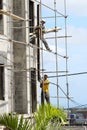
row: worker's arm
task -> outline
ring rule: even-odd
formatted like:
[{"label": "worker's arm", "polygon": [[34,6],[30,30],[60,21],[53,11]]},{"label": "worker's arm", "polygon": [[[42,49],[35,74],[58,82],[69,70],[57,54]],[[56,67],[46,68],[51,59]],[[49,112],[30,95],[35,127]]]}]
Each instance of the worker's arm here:
[{"label": "worker's arm", "polygon": [[31,36],[35,35],[38,30],[42,28],[38,25],[38,27],[37,25],[34,29],[34,32],[30,33],[29,32],[29,36]]},{"label": "worker's arm", "polygon": [[43,86],[43,81],[40,81],[40,88],[44,87]]},{"label": "worker's arm", "polygon": [[49,79],[48,81],[45,81],[44,84],[49,84],[50,83]]},{"label": "worker's arm", "polygon": [[34,30],[37,30],[42,28],[38,25],[39,26],[36,26]]},{"label": "worker's arm", "polygon": [[51,29],[45,29],[44,33],[56,32],[59,32],[57,31],[61,30],[61,28],[55,28]]}]

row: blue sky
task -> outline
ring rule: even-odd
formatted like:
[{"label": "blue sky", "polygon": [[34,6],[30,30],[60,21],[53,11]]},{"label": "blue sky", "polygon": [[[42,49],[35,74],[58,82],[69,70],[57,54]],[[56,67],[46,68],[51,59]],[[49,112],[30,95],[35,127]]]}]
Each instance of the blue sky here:
[{"label": "blue sky", "polygon": [[[69,73],[76,73],[83,72],[87,72],[87,1],[85,0],[66,0],[66,7],[67,5],[66,12],[68,17],[67,20],[67,35],[70,36],[72,36],[67,39],[67,45],[68,61],[68,69]],[[83,74],[85,75],[80,75],[70,76],[68,77],[69,91],[69,95],[73,101],[76,101],[74,103],[70,101],[70,107],[74,107],[74,106],[87,104],[87,100],[86,102],[87,96],[87,74]],[[47,71],[55,71],[56,69],[56,59],[54,54],[48,52],[44,52],[43,64],[44,64],[43,68]],[[58,53],[62,55],[65,55],[65,43],[64,38],[59,38],[61,39],[57,39],[58,49]],[[62,17],[57,17],[56,21],[58,26],[62,28],[57,34],[57,36],[64,36],[64,18]],[[64,71],[66,68],[65,59],[61,57],[58,57],[58,70],[60,71]],[[59,78],[58,79],[58,83],[65,93],[67,92],[66,85],[66,77],[61,77]],[[65,96],[59,89],[59,102],[61,107],[67,107],[67,99],[65,98],[60,98]],[[42,17],[50,16],[54,16],[55,15],[54,12],[47,8],[42,6]],[[57,10],[62,13],[64,14],[64,0],[55,0],[57,1],[56,6]],[[51,18],[45,18],[46,22],[46,28],[51,28],[55,27],[55,19]],[[55,52],[55,39],[47,39],[47,41],[51,49]],[[50,84],[50,95],[55,96],[57,92],[56,87],[55,85]],[[54,8],[54,0],[47,0],[42,0],[43,3],[52,8]],[[51,102],[52,104],[56,105],[57,101],[55,98],[51,98]],[[49,37],[54,36],[54,33],[50,33],[50,34],[45,35],[45,37]],[[56,78],[50,78],[51,82],[56,83]],[[47,75],[51,76],[55,76],[57,74],[53,73],[50,73]],[[59,75],[61,74],[60,72]],[[64,74],[66,73],[61,73]]]}]

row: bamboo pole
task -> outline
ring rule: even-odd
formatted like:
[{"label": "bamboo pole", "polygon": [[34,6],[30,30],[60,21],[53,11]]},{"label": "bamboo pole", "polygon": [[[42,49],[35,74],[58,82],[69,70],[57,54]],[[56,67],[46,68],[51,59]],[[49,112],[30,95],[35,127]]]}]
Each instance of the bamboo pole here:
[{"label": "bamboo pole", "polygon": [[16,20],[20,20],[24,21],[25,19],[21,17],[11,13],[1,9],[0,12],[0,14],[4,14],[5,15],[10,16],[14,19]]}]

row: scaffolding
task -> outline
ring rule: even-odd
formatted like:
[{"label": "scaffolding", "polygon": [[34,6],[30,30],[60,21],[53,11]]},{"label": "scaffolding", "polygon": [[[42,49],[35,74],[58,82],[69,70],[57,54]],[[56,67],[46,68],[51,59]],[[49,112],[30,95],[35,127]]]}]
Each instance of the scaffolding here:
[{"label": "scaffolding", "polygon": [[[56,8],[56,2],[58,1],[54,0],[54,8],[52,8],[43,3],[45,1],[40,0],[40,2],[39,2],[36,0],[36,2],[40,3],[41,9],[40,7],[42,13],[42,10],[43,6],[54,12],[54,16],[43,16],[41,12],[41,19],[43,19],[43,18],[48,20],[49,22],[49,19],[54,19],[55,23],[55,25],[54,23],[56,29],[57,25],[56,27],[57,19],[60,19],[62,16],[64,20],[64,36],[57,36],[57,33],[55,33],[55,36],[50,36],[50,35],[47,37],[46,38],[47,40],[54,39],[55,47],[56,48],[54,53],[54,51],[53,50],[50,54],[50,56],[53,54],[55,54],[56,64],[56,68],[55,66],[56,70],[54,71],[53,72],[51,68],[51,70],[46,70],[45,67],[44,56],[43,56],[45,51],[44,50],[43,48],[41,55],[42,53],[41,57],[42,55],[41,60],[42,58],[42,72],[41,70],[42,78],[45,73],[49,74],[49,78],[52,79],[52,78],[56,78],[56,82],[54,83],[52,82],[50,83],[57,87],[57,92],[56,96],[50,96],[50,98],[54,98],[57,99],[57,107],[60,107],[59,102],[61,97],[62,98],[67,100],[67,105],[68,111],[69,109],[69,107],[70,101],[74,103],[75,104],[79,104],[73,100],[72,101],[72,97],[70,97],[69,90],[69,85],[68,76],[76,75],[81,74],[86,74],[83,72],[84,73],[69,74],[68,67],[68,44],[67,39],[71,37],[72,36],[68,36],[67,33],[67,17],[68,19],[67,13],[66,0],[64,0],[64,14],[60,13]],[[64,39],[65,51],[65,55],[60,54],[58,51],[58,39]],[[59,58],[64,58],[65,60],[65,71],[60,71],[59,66],[59,61],[58,63],[59,59],[58,61]],[[65,82],[66,88],[66,92],[62,89],[64,88],[60,86],[59,80],[60,78],[58,77],[65,77],[66,83]],[[64,96],[64,97],[59,94],[59,90],[63,92]],[[57,16],[58,13],[61,16]],[[59,73],[65,73],[61,75]],[[54,75],[55,72],[55,77]],[[69,111],[68,112],[69,115]]]},{"label": "scaffolding", "polygon": [[24,21],[25,19],[21,17],[18,16],[6,11],[1,9],[0,12],[0,14],[3,14],[11,17],[16,20],[20,20]]},{"label": "scaffolding", "polygon": [[[39,58],[41,59],[41,63],[40,70],[37,69],[36,72],[38,76],[38,71],[42,77],[46,73],[50,74],[49,78],[55,76],[56,81],[54,82],[56,83],[51,82],[52,85],[56,86],[56,96],[50,96],[51,98],[55,98],[57,102],[57,104],[56,102],[58,109],[60,106],[60,98],[64,98],[67,99],[67,107],[69,110],[69,102],[70,98],[69,91],[68,74],[68,55],[67,42],[67,38],[72,37],[67,35],[67,19],[66,4],[66,0],[63,0],[64,8],[64,13],[60,13],[57,8],[57,0],[53,0],[53,7],[51,7],[48,5],[44,4],[44,1],[42,0],[34,0],[40,7],[40,13],[37,19],[38,19],[37,24],[39,24],[39,21],[43,19],[47,19],[49,21],[50,18],[54,23],[52,26],[56,29],[58,28],[57,21],[59,19],[63,18],[64,24],[64,35],[58,35],[59,32],[54,32],[53,36],[48,35],[46,38],[46,40],[53,40],[54,48],[55,46],[54,50],[51,51],[53,52],[48,52],[46,49],[45,50],[41,41],[41,47],[37,47],[37,45],[33,45],[29,43],[29,34],[33,32],[34,26],[33,24],[29,25],[29,21],[32,21],[32,19],[36,19],[36,17],[28,19],[29,15],[28,13],[25,14],[26,10],[24,10],[21,14],[20,6],[17,8],[15,8],[15,6],[17,3],[17,1],[14,1],[14,6],[14,10],[11,10],[9,6],[9,11],[4,10],[2,9],[0,10],[0,14],[1,14],[5,15],[9,17],[8,24],[14,25],[9,27],[11,31],[13,29],[16,34],[17,31],[17,35],[21,30],[21,35],[24,30],[26,33],[27,36],[26,37],[27,40],[23,39],[23,37],[21,41],[20,42],[21,36],[19,36],[15,35],[13,39],[13,37],[8,38],[8,42],[9,40],[13,46],[18,54],[20,50],[20,52],[19,58],[22,57],[20,60],[23,60],[22,65],[21,63],[21,67],[17,62],[16,64],[11,61],[12,64],[10,68],[8,69],[14,73],[15,73],[16,81],[18,77],[23,77],[25,76],[25,72],[27,72],[27,78],[29,83],[31,82],[30,79],[31,78],[29,74],[30,70],[30,66],[35,62],[36,64],[36,57],[34,57],[37,50],[41,51],[41,54]],[[44,55],[45,51],[47,55],[49,53],[50,57],[53,56],[54,56],[55,60],[55,70],[44,70]],[[61,85],[59,85],[59,73],[64,73],[66,77],[66,92],[62,89]],[[58,41],[60,39],[64,39],[65,53],[64,55],[60,54],[59,50]],[[24,49],[26,49],[27,47],[27,59],[29,58],[31,62],[30,61],[28,65],[27,63],[27,68],[26,68],[24,63],[23,62],[25,62],[25,60],[24,60],[26,56],[24,52],[21,57],[21,50]],[[59,67],[59,58],[61,58],[64,60],[65,64],[65,70],[60,70]],[[52,11],[53,16],[44,16],[43,14],[43,10],[44,8],[49,10]],[[64,95],[64,97],[60,95],[59,91],[61,90]],[[19,16],[17,15],[17,11],[19,11]],[[34,56],[32,54],[31,56],[31,51],[33,52]],[[30,32],[29,33],[29,28],[32,31]],[[27,9],[27,5],[25,3],[26,7]],[[27,31],[25,31],[25,29],[26,27]],[[33,66],[35,67],[35,63]],[[22,75],[19,74],[22,73]],[[12,76],[11,74],[10,77]],[[24,82],[26,81],[25,79]],[[21,6],[23,6],[22,4]],[[49,15],[48,13],[47,15]],[[16,55],[15,53],[14,55]],[[24,17],[25,16],[25,19]],[[12,54],[13,56],[13,53]],[[16,84],[15,85],[16,87]]]},{"label": "scaffolding", "polygon": [[[51,7],[48,6],[50,5],[44,4],[42,0],[38,1],[36,0],[36,3],[37,1],[40,5],[41,19],[43,19],[43,18],[48,20],[49,22],[49,19],[54,19],[54,26],[56,30],[57,26],[57,19],[60,19],[62,17],[64,20],[64,36],[60,36],[56,35],[59,33],[55,32],[54,36],[49,37],[51,36],[46,37],[47,40],[53,39],[54,40],[55,52],[53,50],[50,54],[50,57],[53,53],[55,56],[55,60],[56,58],[55,63],[56,65],[55,66],[56,70],[55,71],[49,70],[45,71],[47,70],[44,70],[44,59],[43,55],[44,51],[43,49],[41,54],[42,64],[42,78],[45,72],[46,73],[50,74],[52,75],[48,77],[50,78],[53,77],[53,73],[55,73],[56,83],[50,83],[56,86],[57,88],[56,96],[51,96],[49,97],[57,99],[57,104],[56,102],[58,109],[60,106],[60,98],[66,98],[67,100],[67,107],[69,110],[69,101],[70,99],[69,94],[69,90],[68,75],[68,56],[67,52],[68,54],[67,45],[67,38],[71,37],[72,36],[68,36],[67,33],[67,20],[68,16],[67,18],[66,7],[67,9],[66,4],[66,0],[63,1],[64,3],[63,2],[64,6],[64,14],[59,12],[57,8],[57,1],[55,0],[50,2],[53,2],[54,7],[51,8]],[[61,86],[60,88],[59,81],[59,73],[65,73],[66,77],[66,91],[65,93],[63,89],[62,88]],[[65,45],[65,55],[59,54],[58,49],[58,39],[65,39],[64,43]],[[65,60],[65,71],[60,71],[58,65],[59,67],[59,58],[64,58]],[[43,16],[42,13],[43,7],[49,9],[47,10],[53,11],[54,15],[52,16]],[[63,92],[64,96],[65,97],[60,96],[59,94],[59,90],[61,90]]]}]

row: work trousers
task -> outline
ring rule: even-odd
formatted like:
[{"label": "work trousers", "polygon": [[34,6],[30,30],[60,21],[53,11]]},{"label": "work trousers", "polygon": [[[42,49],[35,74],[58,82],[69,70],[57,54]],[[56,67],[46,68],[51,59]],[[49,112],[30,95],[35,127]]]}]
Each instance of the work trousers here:
[{"label": "work trousers", "polygon": [[44,104],[46,98],[46,102],[50,104],[49,92],[44,92],[42,89],[41,94],[41,104]]},{"label": "work trousers", "polygon": [[[44,44],[45,48],[49,51],[51,51],[46,40],[42,34],[42,38],[41,36],[40,38]],[[39,36],[36,35],[34,35],[30,37],[30,42],[33,43],[35,42],[35,38]]]},{"label": "work trousers", "polygon": [[49,51],[51,51],[46,40],[43,35],[42,35],[41,39],[44,44],[45,48]]},{"label": "work trousers", "polygon": [[35,41],[36,35],[30,36],[30,40],[29,38],[30,43],[35,44]]}]

